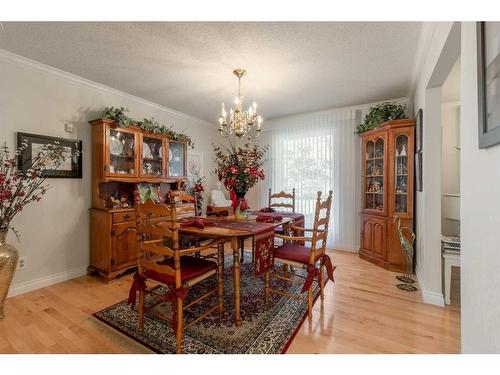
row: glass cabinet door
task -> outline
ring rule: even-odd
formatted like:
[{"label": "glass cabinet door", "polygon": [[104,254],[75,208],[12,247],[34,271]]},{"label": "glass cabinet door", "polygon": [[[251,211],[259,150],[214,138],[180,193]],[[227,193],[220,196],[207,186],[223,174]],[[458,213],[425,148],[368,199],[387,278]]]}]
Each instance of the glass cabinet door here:
[{"label": "glass cabinet door", "polygon": [[395,146],[395,176],[394,180],[395,198],[395,204],[394,209],[396,213],[408,213],[408,172],[409,168],[408,145],[409,138],[406,134],[401,134],[396,137]]},{"label": "glass cabinet door", "polygon": [[141,170],[140,171],[141,176],[154,177],[160,177],[164,176],[164,158],[163,154],[164,150],[162,138],[149,137],[145,135],[142,138]]},{"label": "glass cabinet door", "polygon": [[384,153],[385,144],[383,138],[379,138],[376,140],[370,140],[366,143],[365,168],[364,174],[365,176],[365,209],[383,212],[384,208]]},{"label": "glass cabinet door", "polygon": [[176,142],[169,142],[169,164],[168,173],[170,177],[179,177],[186,176],[185,166],[186,154],[185,156],[186,148],[184,143]]},{"label": "glass cabinet door", "polygon": [[108,137],[109,147],[109,159],[106,168],[107,174],[112,175],[130,176],[137,174],[136,167],[136,138],[135,133],[122,131],[119,129],[109,129]]}]

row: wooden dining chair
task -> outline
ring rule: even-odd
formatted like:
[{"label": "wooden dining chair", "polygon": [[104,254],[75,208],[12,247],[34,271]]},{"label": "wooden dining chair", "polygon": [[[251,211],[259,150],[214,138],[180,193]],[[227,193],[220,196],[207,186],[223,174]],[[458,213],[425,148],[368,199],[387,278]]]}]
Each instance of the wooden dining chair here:
[{"label": "wooden dining chair", "polygon": [[[136,205],[138,241],[138,270],[134,277],[134,281],[129,296],[129,302],[134,308],[135,304],[136,292],[139,291],[138,316],[138,330],[143,330],[145,310],[161,319],[169,320],[166,315],[154,310],[155,306],[165,301],[172,303],[172,325],[177,341],[177,353],[181,353],[183,331],[218,309],[220,319],[222,319],[223,309],[223,290],[222,273],[223,239],[216,239],[198,247],[183,249],[179,249],[179,238],[178,229],[167,221],[155,221],[154,217],[167,217],[171,215],[172,208],[166,205],[157,204],[149,200],[142,204]],[[217,294],[217,303],[207,308],[205,312],[189,323],[184,326],[183,315],[184,310],[211,297],[213,294]],[[217,287],[208,290],[185,306],[184,300],[190,288],[213,275],[217,276]],[[218,245],[218,261],[216,262],[192,256],[192,255],[210,248]],[[155,283],[167,287],[168,292],[162,294],[158,292],[157,288],[147,289],[145,284],[149,279]],[[153,295],[157,300],[145,307],[145,293]]]},{"label": "wooden dining chair", "polygon": [[[330,191],[327,199],[322,202],[321,197],[322,193],[319,191],[317,195],[313,229],[307,229],[292,225],[285,225],[284,229],[286,233],[294,232],[295,233],[302,232],[303,236],[294,236],[275,234],[275,236],[284,240],[283,245],[279,246],[275,249],[274,258],[275,262],[281,263],[285,266],[290,266],[307,271],[307,276],[303,276],[293,272],[288,272],[286,267],[283,267],[283,275],[268,270],[265,274],[265,283],[264,296],[266,304],[268,303],[269,295],[274,294],[285,295],[291,298],[303,298],[301,296],[270,288],[270,280],[271,276],[287,281],[291,281],[291,277],[301,277],[305,279],[302,292],[307,291],[308,309],[308,317],[312,318],[313,296],[313,281],[319,283],[321,299],[324,300],[324,286],[325,282],[323,278],[324,269],[326,268],[329,279],[333,281],[333,274],[334,268],[328,255],[326,255],[326,247],[330,217],[332,198],[332,191]],[[297,242],[311,242],[311,247],[303,246]],[[311,233],[310,237],[304,234]]]},{"label": "wooden dining chair", "polygon": [[[270,188],[269,190],[268,207],[271,208],[277,207],[282,208],[291,209],[291,213],[295,213],[295,188],[292,189],[292,194],[289,194],[283,191],[281,191],[278,193],[272,193],[272,189]],[[281,200],[285,199],[289,201],[286,201],[291,203],[286,203]],[[279,200],[278,202],[274,203],[273,204],[273,200]]]}]

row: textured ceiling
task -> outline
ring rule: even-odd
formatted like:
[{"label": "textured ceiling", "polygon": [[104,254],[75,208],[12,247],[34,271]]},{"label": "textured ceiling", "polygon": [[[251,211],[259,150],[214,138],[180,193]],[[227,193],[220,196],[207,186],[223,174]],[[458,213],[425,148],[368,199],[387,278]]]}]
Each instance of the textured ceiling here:
[{"label": "textured ceiling", "polygon": [[242,82],[242,92],[247,104],[255,99],[265,119],[296,113],[366,103],[404,96],[408,93],[411,68],[421,26],[418,22],[320,22],[161,22],[47,23],[4,22],[0,37],[0,48],[117,89],[211,122],[215,122],[223,99],[227,106],[236,95],[237,81],[231,71],[236,67],[243,67],[249,72]]}]

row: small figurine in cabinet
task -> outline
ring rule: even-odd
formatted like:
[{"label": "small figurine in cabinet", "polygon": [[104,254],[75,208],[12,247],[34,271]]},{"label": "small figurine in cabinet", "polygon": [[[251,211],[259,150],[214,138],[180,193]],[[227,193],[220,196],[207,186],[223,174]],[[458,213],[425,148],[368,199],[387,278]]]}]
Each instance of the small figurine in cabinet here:
[{"label": "small figurine in cabinet", "polygon": [[185,180],[181,180],[176,183],[176,188],[169,191],[168,195],[168,199],[169,203],[176,204],[174,203],[191,202],[189,203],[194,202],[194,198],[190,195],[186,194],[185,189]]},{"label": "small figurine in cabinet", "polygon": [[396,189],[396,192],[399,193],[406,193],[407,188],[406,181],[404,178],[401,178],[398,182]]},{"label": "small figurine in cabinet", "polygon": [[110,196],[110,200],[113,206],[113,208],[126,208],[130,207],[130,203],[129,198],[127,193],[123,192],[116,192],[116,193]]}]

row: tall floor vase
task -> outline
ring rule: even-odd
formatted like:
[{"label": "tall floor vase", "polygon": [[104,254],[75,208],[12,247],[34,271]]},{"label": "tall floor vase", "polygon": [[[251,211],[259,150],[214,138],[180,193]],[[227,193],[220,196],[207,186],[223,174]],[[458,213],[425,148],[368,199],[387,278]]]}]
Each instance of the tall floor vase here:
[{"label": "tall floor vase", "polygon": [[16,248],[6,243],[6,239],[8,231],[8,229],[0,229],[0,319],[4,319],[4,305],[11,282],[17,265],[18,259],[18,252]]}]

